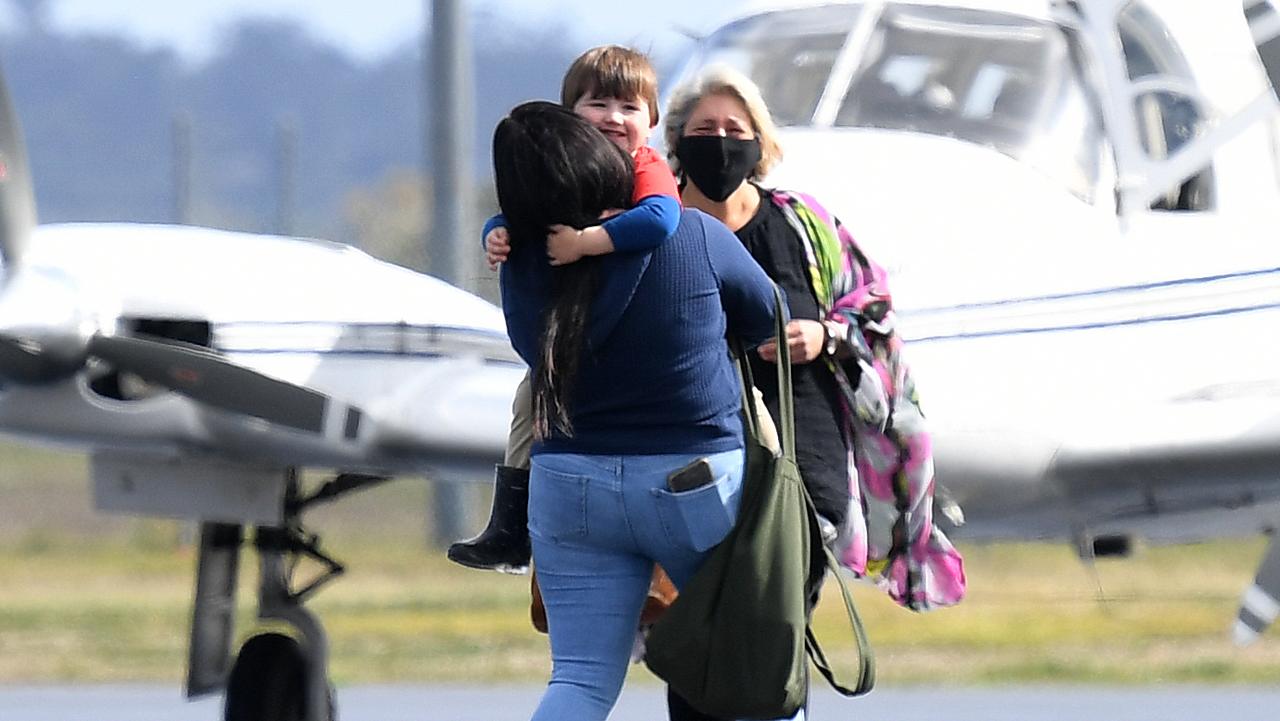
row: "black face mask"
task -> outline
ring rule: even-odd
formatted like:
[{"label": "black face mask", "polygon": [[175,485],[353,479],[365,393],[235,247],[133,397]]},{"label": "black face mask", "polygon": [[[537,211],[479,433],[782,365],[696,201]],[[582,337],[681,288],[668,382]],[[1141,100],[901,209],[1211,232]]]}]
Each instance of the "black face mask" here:
[{"label": "black face mask", "polygon": [[761,159],[761,148],[759,140],[755,138],[748,140],[718,136],[683,136],[678,142],[675,153],[681,168],[693,184],[709,199],[715,202],[723,202],[748,178]]}]

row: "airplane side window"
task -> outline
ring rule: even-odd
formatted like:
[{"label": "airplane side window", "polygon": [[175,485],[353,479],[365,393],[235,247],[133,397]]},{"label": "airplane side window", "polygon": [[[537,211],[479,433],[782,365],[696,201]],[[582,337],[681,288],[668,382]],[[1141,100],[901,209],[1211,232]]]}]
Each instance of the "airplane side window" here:
[{"label": "airplane side window", "polygon": [[1163,158],[1175,152],[1201,132],[1203,123],[1194,101],[1166,90],[1142,93],[1135,98],[1136,111],[1142,124],[1142,139],[1145,150],[1150,157]]},{"label": "airplane side window", "polygon": [[[1203,131],[1203,119],[1194,100],[1169,91],[1154,91],[1139,94],[1134,100],[1143,149],[1150,158],[1158,160],[1168,158]],[[1152,204],[1152,210],[1204,210],[1212,208],[1212,167],[1208,166]]]},{"label": "airplane side window", "polygon": [[[1160,84],[1162,78],[1175,81],[1195,82],[1184,55],[1164,23],[1140,1],[1130,3],[1118,17],[1118,33],[1130,81],[1142,85]],[[1169,157],[1205,130],[1205,115],[1196,100],[1173,90],[1161,88],[1136,91],[1133,101],[1143,151],[1153,160],[1161,160]],[[1152,204],[1152,210],[1208,210],[1214,206],[1212,166],[1208,166]]]}]

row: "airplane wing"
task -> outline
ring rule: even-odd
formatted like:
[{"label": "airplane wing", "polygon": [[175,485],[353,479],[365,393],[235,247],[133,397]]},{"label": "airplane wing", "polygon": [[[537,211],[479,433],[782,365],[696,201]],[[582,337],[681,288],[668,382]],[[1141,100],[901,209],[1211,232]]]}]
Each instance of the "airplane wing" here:
[{"label": "airplane wing", "polygon": [[[1280,485],[1275,482],[1274,469],[1280,465],[1280,414],[1276,409],[1277,393],[1242,392],[1234,401],[1223,398],[1167,403],[1144,415],[1144,424],[1135,424],[1130,416],[1122,423],[1104,417],[1080,423],[1076,432],[1066,437],[1047,471],[1091,526],[1128,525],[1145,517],[1206,512],[1260,505],[1280,499]],[[1202,540],[1203,532],[1194,524],[1165,524],[1154,540]]]},{"label": "airplane wing", "polygon": [[1151,428],[1094,428],[1090,438],[1074,438],[1057,453],[1049,472],[1095,533],[1139,528],[1152,540],[1170,542],[1198,541],[1217,536],[1244,535],[1261,531],[1272,536],[1253,583],[1243,594],[1232,634],[1237,645],[1251,644],[1280,614],[1280,537],[1275,534],[1276,513],[1280,506],[1280,486],[1274,472],[1280,465],[1280,417],[1277,387],[1236,389],[1241,397],[1230,401],[1218,398],[1171,404]]}]

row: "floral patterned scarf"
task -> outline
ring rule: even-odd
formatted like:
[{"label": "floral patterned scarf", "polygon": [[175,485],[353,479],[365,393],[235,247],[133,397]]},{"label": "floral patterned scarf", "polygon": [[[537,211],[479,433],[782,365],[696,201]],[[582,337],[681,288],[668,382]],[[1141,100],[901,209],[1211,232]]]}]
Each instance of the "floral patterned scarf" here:
[{"label": "floral patterned scarf", "polygon": [[771,200],[780,208],[803,243],[810,270],[811,285],[825,317],[844,328],[843,338],[853,351],[850,359],[825,358],[840,388],[853,508],[840,540],[839,560],[857,574],[871,578],[899,604],[918,611],[955,604],[963,598],[966,587],[963,559],[933,520],[934,474],[931,441],[910,371],[903,358],[885,272],[862,252],[847,229],[812,197],[789,191],[771,191]]}]

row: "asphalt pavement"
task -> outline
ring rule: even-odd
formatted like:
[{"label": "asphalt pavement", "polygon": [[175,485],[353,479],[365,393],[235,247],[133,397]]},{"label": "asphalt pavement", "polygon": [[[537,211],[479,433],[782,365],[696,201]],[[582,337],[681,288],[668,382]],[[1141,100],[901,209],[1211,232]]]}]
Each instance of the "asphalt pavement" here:
[{"label": "asphalt pavement", "polygon": [[[815,689],[808,721],[1223,721],[1241,719],[1280,719],[1280,684],[1273,687],[1203,686],[1168,686],[1129,688],[1069,686],[1030,686],[974,688],[883,687],[860,699],[843,699],[827,689]],[[221,700],[214,697],[187,703],[177,687],[140,686],[0,686],[0,721],[218,721],[221,717]],[[541,691],[539,686],[356,686],[339,688],[337,701],[339,721],[523,721],[529,718]],[[628,685],[610,719],[614,721],[665,721],[664,691],[654,684]]]}]

